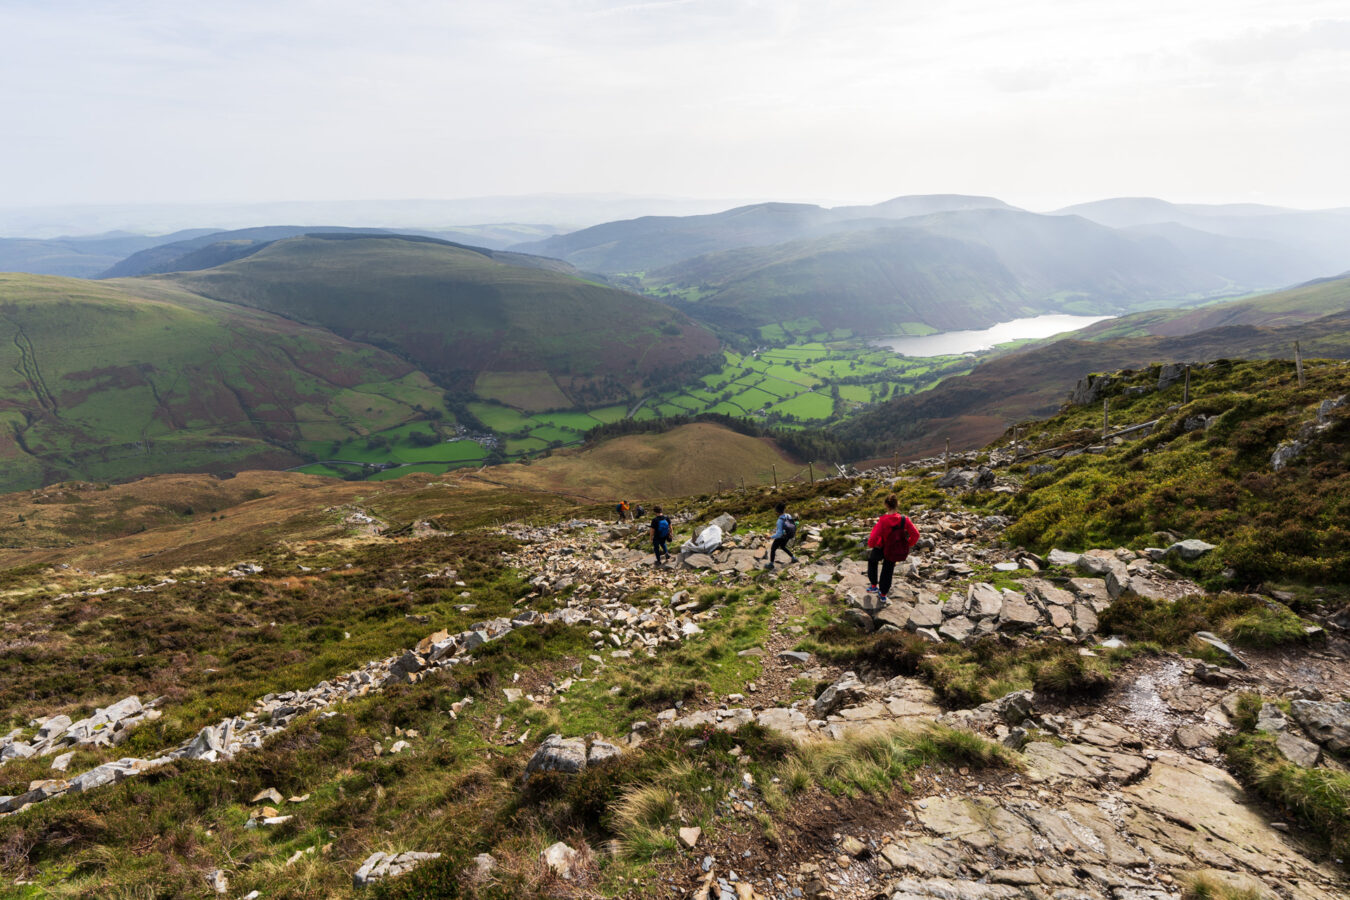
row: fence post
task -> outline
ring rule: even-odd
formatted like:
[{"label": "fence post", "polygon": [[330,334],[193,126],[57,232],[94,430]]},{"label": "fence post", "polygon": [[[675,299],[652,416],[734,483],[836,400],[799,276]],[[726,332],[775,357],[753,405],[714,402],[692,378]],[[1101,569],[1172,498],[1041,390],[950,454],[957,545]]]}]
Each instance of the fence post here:
[{"label": "fence post", "polygon": [[814,475],[813,462],[808,461],[808,464],[810,476],[810,481],[813,486],[814,484]]},{"label": "fence post", "polygon": [[1301,354],[1300,344],[1297,340],[1295,343],[1295,356],[1298,384],[1301,389],[1305,386],[1305,380]]},{"label": "fence post", "polygon": [[1184,405],[1189,403],[1190,385],[1190,365],[1185,365],[1184,374],[1183,399],[1183,405]]},{"label": "fence post", "polygon": [[776,492],[779,487],[777,474],[776,471],[776,464],[771,464],[772,474],[773,472],[774,488]]},{"label": "fence post", "polygon": [[1109,398],[1104,398],[1103,403],[1103,428],[1102,435],[1104,441],[1107,437],[1109,424]]},{"label": "fence post", "polygon": [[944,454],[944,473],[950,471],[950,438],[947,438]]},{"label": "fence post", "polygon": [[746,488],[744,476],[741,476],[741,488],[742,492],[745,492]]}]

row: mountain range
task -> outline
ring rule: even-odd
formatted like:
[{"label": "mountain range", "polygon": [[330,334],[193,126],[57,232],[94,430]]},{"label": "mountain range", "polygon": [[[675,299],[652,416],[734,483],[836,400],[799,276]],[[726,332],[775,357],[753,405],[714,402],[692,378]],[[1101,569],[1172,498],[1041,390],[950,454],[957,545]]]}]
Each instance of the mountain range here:
[{"label": "mountain range", "polygon": [[[1054,312],[1118,315],[1068,340],[989,362],[923,393],[889,400],[855,367],[804,371],[785,356],[753,402],[837,423],[833,438],[861,453],[899,446],[926,453],[948,435],[964,446],[985,441],[1018,417],[1051,410],[1060,386],[1104,363],[1128,367],[1167,359],[1286,355],[1296,339],[1309,354],[1346,355],[1339,314],[1350,308],[1350,282],[1316,277],[1350,268],[1350,259],[1331,250],[1349,212],[1303,212],[1252,206],[1203,207],[1118,199],[1039,215],[988,197],[937,194],[845,208],[771,202],[694,216],[655,216],[615,221],[498,250],[422,235],[356,228],[291,226],[62,240],[95,281],[13,274],[0,279],[0,326],[7,331],[7,377],[0,378],[0,486],[30,486],[65,477],[119,479],[160,471],[297,465],[321,442],[341,443],[425,420],[423,439],[448,440],[453,425],[517,435],[516,453],[574,441],[597,421],[582,410],[608,409],[599,422],[684,408],[646,399],[689,390],[689,402],[709,404],[746,390],[721,354],[723,339],[738,346],[980,327],[1012,318]],[[549,225],[460,228],[504,244],[515,234],[547,234]],[[1301,282],[1302,286],[1273,294],[1245,295]],[[835,388],[817,387],[827,370]]]}]

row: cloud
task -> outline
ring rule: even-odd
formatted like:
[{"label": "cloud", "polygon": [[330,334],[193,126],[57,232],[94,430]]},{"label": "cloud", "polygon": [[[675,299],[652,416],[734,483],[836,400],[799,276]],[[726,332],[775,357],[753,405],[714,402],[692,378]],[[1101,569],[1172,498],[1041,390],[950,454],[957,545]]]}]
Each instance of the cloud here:
[{"label": "cloud", "polygon": [[1286,25],[1249,30],[1239,35],[1220,40],[1199,43],[1198,49],[1205,57],[1229,66],[1249,66],[1254,64],[1287,62],[1314,54],[1328,53],[1340,55],[1343,62],[1350,53],[1350,19],[1317,20],[1306,24]]},{"label": "cloud", "polygon": [[0,4],[0,83],[23,86],[1,98],[8,140],[0,142],[0,197],[5,203],[434,197],[555,191],[617,191],[714,196],[805,196],[879,200],[899,193],[948,190],[997,194],[1011,200],[1065,194],[1064,201],[1117,192],[1222,191],[1224,184],[1301,202],[1350,203],[1350,174],[1298,148],[1350,143],[1347,21],[1336,13],[1343,0],[1254,0],[1026,2],[881,0],[395,0],[233,0],[141,0],[137,3],[8,1]]}]

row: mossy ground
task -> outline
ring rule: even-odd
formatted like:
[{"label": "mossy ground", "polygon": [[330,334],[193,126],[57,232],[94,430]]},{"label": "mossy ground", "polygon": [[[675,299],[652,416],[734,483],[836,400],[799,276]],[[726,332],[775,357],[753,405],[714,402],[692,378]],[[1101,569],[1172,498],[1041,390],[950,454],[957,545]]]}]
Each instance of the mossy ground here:
[{"label": "mossy ground", "polygon": [[[1022,464],[1024,490],[1014,496],[989,494],[974,499],[985,508],[1015,518],[1007,533],[1010,540],[1036,550],[1122,545],[1142,550],[1162,531],[1209,540],[1221,549],[1184,570],[1213,587],[1292,582],[1323,585],[1344,594],[1350,561],[1350,407],[1344,406],[1328,415],[1329,428],[1315,437],[1301,456],[1278,473],[1269,461],[1277,443],[1295,438],[1303,425],[1315,421],[1318,403],[1350,392],[1350,365],[1331,362],[1308,363],[1303,388],[1287,361],[1247,362],[1221,361],[1193,369],[1190,402],[1182,406],[1182,384],[1131,395],[1127,391],[1157,385],[1157,367],[1117,377],[1109,392],[1113,427],[1158,420],[1148,435],[1101,452],[1062,459],[1038,459]],[[1083,447],[1100,440],[1102,409],[1098,407],[1071,407],[1050,420],[1021,427],[1023,445],[1031,450]],[[1208,427],[1186,431],[1185,422],[1200,416],[1216,417]],[[1031,475],[1029,465],[1049,463],[1053,471]]]}]

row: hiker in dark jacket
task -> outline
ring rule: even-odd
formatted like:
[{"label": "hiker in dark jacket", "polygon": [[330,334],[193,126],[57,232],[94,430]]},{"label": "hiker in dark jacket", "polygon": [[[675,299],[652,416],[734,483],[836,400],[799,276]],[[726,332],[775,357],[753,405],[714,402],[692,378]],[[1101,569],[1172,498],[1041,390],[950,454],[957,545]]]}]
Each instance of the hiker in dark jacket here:
[{"label": "hiker in dark jacket", "polygon": [[792,562],[796,563],[797,559],[787,545],[795,531],[795,524],[792,518],[786,511],[786,504],[780,501],[775,507],[778,517],[774,530],[771,534],[772,541],[765,570],[774,570],[776,553],[780,548],[787,554]]},{"label": "hiker in dark jacket", "polygon": [[657,505],[652,508],[655,516],[651,522],[650,531],[655,558],[654,565],[661,565],[663,556],[668,560],[671,555],[668,548],[668,543],[673,532],[673,527],[668,517],[663,515],[661,506]]},{"label": "hiker in dark jacket", "polygon": [[876,593],[884,604],[892,584],[895,564],[907,558],[909,551],[919,540],[919,531],[908,517],[898,512],[898,498],[894,493],[885,498],[886,512],[878,519],[869,536],[867,544],[870,549],[868,561],[868,593]]}]

